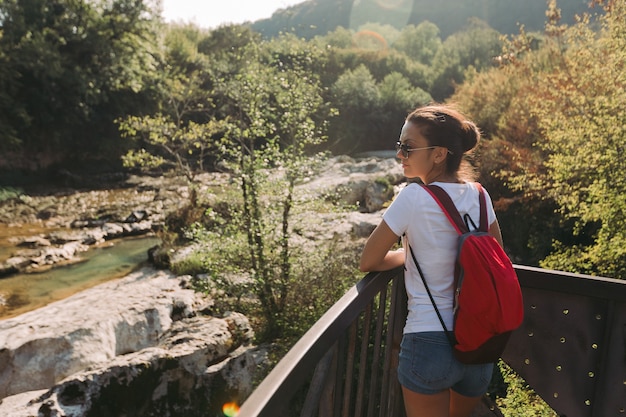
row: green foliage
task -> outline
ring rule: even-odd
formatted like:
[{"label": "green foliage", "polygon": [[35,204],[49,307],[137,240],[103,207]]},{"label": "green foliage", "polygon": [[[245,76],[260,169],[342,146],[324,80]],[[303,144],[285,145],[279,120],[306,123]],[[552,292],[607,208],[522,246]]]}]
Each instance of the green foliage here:
[{"label": "green foliage", "polygon": [[[190,198],[191,210],[195,210],[198,196],[194,181],[196,175],[217,163],[222,155],[221,150],[225,147],[224,136],[227,129],[227,118],[221,115],[214,101],[220,100],[219,92],[211,89],[212,85],[220,82],[217,73],[221,67],[213,68],[211,58],[199,50],[201,46],[215,41],[211,34],[192,25],[175,25],[170,27],[166,33],[164,55],[167,63],[161,76],[162,93],[160,95],[159,110],[151,114],[127,116],[117,120],[122,137],[130,139],[133,147],[121,158],[125,167],[151,171],[158,169],[164,171],[172,171],[187,178],[191,189]],[[219,51],[215,51],[220,58],[225,58]]]},{"label": "green foliage", "polygon": [[399,72],[392,72],[385,76],[381,82],[377,82],[365,65],[362,64],[353,71],[347,71],[340,76],[331,88],[333,102],[338,106],[339,115],[331,125],[331,136],[341,138],[341,143],[337,145],[338,149],[348,153],[359,152],[376,149],[391,149],[396,139],[405,117],[413,108],[431,101],[430,95],[419,87],[414,87],[408,79]]},{"label": "green foliage", "polygon": [[465,71],[469,68],[474,68],[479,71],[492,66],[492,59],[500,53],[502,46],[500,35],[497,31],[489,27],[485,23],[478,20],[472,20],[471,25],[468,29],[456,33],[447,38],[438,49],[432,60],[434,76],[430,93],[437,101],[443,101],[452,95],[456,85],[462,84],[465,78]]},{"label": "green foliage", "polygon": [[500,361],[498,365],[502,374],[507,390],[506,395],[495,400],[500,410],[505,417],[556,417],[559,415],[553,410],[526,384],[524,380],[517,375],[506,363]]},{"label": "green foliage", "polygon": [[334,103],[338,106],[339,112],[338,120],[333,123],[332,135],[342,140],[342,149],[349,153],[359,149],[369,149],[368,143],[372,142],[372,128],[381,104],[381,98],[376,81],[365,65],[362,64],[353,71],[349,70],[342,74],[332,86],[331,91]]},{"label": "green foliage", "polygon": [[150,170],[161,167],[170,168],[179,173],[186,176],[191,182],[197,172],[202,172],[204,160],[215,146],[212,141],[213,136],[222,131],[224,123],[212,120],[205,123],[197,123],[193,121],[189,121],[184,125],[174,122],[169,116],[158,115],[140,117],[130,116],[120,122],[120,128],[123,132],[123,136],[138,140],[151,147],[158,154],[150,153],[145,149],[131,150],[123,158],[124,166],[144,168]]},{"label": "green foliage", "polygon": [[287,296],[293,281],[292,234],[290,227],[293,211],[298,202],[295,193],[295,186],[311,173],[311,160],[306,154],[325,140],[325,119],[333,111],[322,99],[319,80],[306,69],[319,53],[315,48],[308,48],[302,41],[287,35],[271,42],[251,45],[242,49],[231,63],[236,72],[226,79],[221,104],[230,108],[229,113],[237,116],[229,118],[225,140],[229,143],[222,150],[240,185],[242,204],[239,214],[248,250],[247,258],[253,281],[252,288],[260,303],[266,320],[268,334],[275,337],[282,331],[276,319],[285,309]]},{"label": "green foliage", "polygon": [[414,87],[406,77],[397,72],[392,72],[386,76],[379,85],[380,97],[389,118],[398,117],[389,125],[396,126],[401,126],[402,122],[407,114],[416,107],[427,103],[432,100],[430,94],[418,87]]},{"label": "green foliage", "polygon": [[225,25],[212,30],[205,36],[198,40],[198,51],[208,56],[215,55],[232,55],[232,51],[236,50],[261,41],[261,36],[257,33],[252,31],[248,26],[242,25]]},{"label": "green foliage", "polygon": [[439,36],[439,28],[433,23],[427,21],[421,23],[417,26],[413,25],[408,25],[402,29],[400,35],[393,45],[394,48],[402,52],[412,59],[426,65],[430,65],[434,57],[441,46],[442,42]]},{"label": "green foliage", "polygon": [[[206,32],[194,25],[188,24],[184,25],[172,25],[167,28],[164,41],[165,47],[165,61],[174,73],[189,74],[202,70],[204,65],[205,57],[199,52],[199,44],[207,37]],[[171,86],[166,89],[171,91]]]},{"label": "green foliage", "polygon": [[336,29],[327,33],[323,35],[316,36],[312,41],[320,47],[324,49],[328,48],[328,49],[332,48],[347,49],[351,48],[353,45],[353,32],[343,27],[337,27]]},{"label": "green foliage", "polygon": [[357,268],[357,262],[361,248],[354,245],[345,246],[341,239],[336,239],[325,243],[323,247],[318,247],[314,253],[300,252],[294,259],[294,277],[288,292],[284,310],[277,320],[281,329],[281,339],[284,353],[313,326],[318,319],[356,282],[362,277]]},{"label": "green foliage", "polygon": [[348,110],[361,110],[368,113],[376,111],[380,104],[380,95],[374,78],[365,65],[362,64],[354,70],[349,70],[342,74],[334,84],[331,90],[334,100],[340,108]]},{"label": "green foliage", "polygon": [[[622,278],[626,278],[626,258],[624,254],[626,201],[624,197],[626,189],[623,173],[626,167],[623,156],[626,139],[625,123],[626,119],[626,76],[623,70],[626,63],[625,19],[626,7],[622,2],[615,2],[611,12],[602,18],[601,37],[592,29],[588,17],[573,27],[565,29],[551,22],[552,35],[546,45],[553,68],[536,81],[534,93],[537,100],[532,110],[544,138],[536,144],[547,154],[544,164],[546,170],[523,177],[526,183],[536,190],[543,190],[548,197],[556,201],[564,218],[573,221],[572,235],[581,239],[578,244],[555,241],[554,253],[541,264],[549,268],[559,267],[570,271]],[[584,242],[587,236],[593,238],[591,243]]]},{"label": "green foliage", "polygon": [[371,23],[367,23],[360,26],[356,32],[355,41],[357,47],[365,49],[386,49],[396,41],[400,34],[399,30],[389,24]]},{"label": "green foliage", "polygon": [[[281,275],[283,268],[280,247],[280,233],[274,230],[264,230],[265,255],[266,267],[271,271],[270,280],[274,296],[282,308],[269,314],[259,295],[259,291],[264,291],[253,267],[246,226],[248,222],[242,212],[243,207],[241,199],[232,194],[224,197],[225,206],[214,202],[215,207],[222,206],[227,210],[207,209],[201,223],[197,222],[186,228],[185,237],[193,242],[192,251],[171,264],[171,269],[178,274],[195,274],[194,284],[197,289],[213,295],[215,313],[236,310],[249,315],[256,320],[258,341],[276,341],[280,339],[284,354],[345,291],[358,280],[357,258],[360,248],[354,245],[348,245],[340,238],[322,241],[310,246],[300,239],[298,244],[290,245],[289,255],[290,271],[288,276]],[[318,199],[312,199],[305,194],[299,194],[298,203],[293,209],[298,220],[289,225],[290,235],[296,237],[315,222],[315,216],[310,213],[334,209]],[[262,218],[265,222],[281,225],[280,213],[264,207],[270,211]],[[270,189],[277,190],[270,184],[264,181],[262,193],[271,205],[277,200],[271,198]]]},{"label": "green foliage", "polygon": [[4,187],[0,186],[0,202],[1,202],[15,198],[20,197],[18,196],[22,195],[22,190],[17,188],[11,187]]},{"label": "green foliage", "polygon": [[0,143],[12,145],[12,149],[36,149],[45,153],[60,147],[75,154],[94,153],[98,144],[96,138],[113,127],[114,118],[140,103],[146,103],[144,93],[152,81],[156,67],[156,39],[154,18],[155,12],[146,2],[123,0],[90,2],[86,1],[60,0],[53,4],[43,0],[22,1],[8,0],[0,3],[0,15],[2,19],[2,35],[0,39],[0,113],[3,119],[3,128],[0,132]]},{"label": "green foliage", "polygon": [[[621,278],[626,277],[626,265],[623,251],[624,209],[623,153],[625,109],[624,44],[624,5],[618,2],[610,4],[611,12],[600,15],[598,23],[585,16],[573,27],[563,26],[559,21],[560,11],[552,1],[548,9],[545,36],[529,35],[522,30],[518,36],[506,41],[506,49],[498,58],[499,67],[482,73],[468,73],[468,79],[453,98],[472,114],[480,126],[484,126],[487,139],[481,149],[483,163],[481,171],[505,199],[495,203],[512,212],[503,215],[508,219],[522,218],[536,230],[528,235],[525,259],[535,259],[542,267]],[[514,241],[524,240],[517,230],[506,231],[515,236]]]}]

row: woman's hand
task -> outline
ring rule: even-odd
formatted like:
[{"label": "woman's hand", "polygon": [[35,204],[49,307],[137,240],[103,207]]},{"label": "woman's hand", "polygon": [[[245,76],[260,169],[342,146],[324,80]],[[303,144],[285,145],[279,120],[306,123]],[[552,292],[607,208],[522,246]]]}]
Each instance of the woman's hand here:
[{"label": "woman's hand", "polygon": [[389,251],[398,240],[398,236],[389,228],[384,219],[371,234],[366,243],[360,259],[360,271],[364,272],[377,271],[381,271],[393,269],[404,264],[405,258],[404,249]]}]

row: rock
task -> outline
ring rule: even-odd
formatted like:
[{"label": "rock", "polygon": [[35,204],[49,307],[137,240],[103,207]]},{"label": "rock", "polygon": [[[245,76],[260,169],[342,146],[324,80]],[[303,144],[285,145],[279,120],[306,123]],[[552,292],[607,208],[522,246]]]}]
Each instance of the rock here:
[{"label": "rock", "polygon": [[371,213],[382,209],[384,204],[393,197],[393,186],[404,181],[402,167],[393,159],[370,158],[361,160],[355,160],[345,156],[329,159],[323,170],[323,174],[299,187],[310,192],[324,195],[328,198],[342,204],[358,207],[360,211]]},{"label": "rock", "polygon": [[351,226],[351,234],[358,238],[365,238],[369,237],[372,232],[381,221],[382,219],[382,211],[374,213],[351,213],[347,216],[346,220]]},{"label": "rock", "polygon": [[194,416],[217,415],[225,402],[248,397],[257,371],[266,360],[267,352],[251,345],[253,331],[246,317],[233,311],[221,318],[199,315],[195,306],[206,309],[207,299],[188,288],[191,277],[177,277],[169,272],[145,268],[123,279],[103,284],[37,310],[0,322],[0,405],[0,415],[13,417],[46,416],[125,415]]},{"label": "rock", "polygon": [[145,268],[123,279],[105,283],[39,309],[0,322],[0,398],[17,393],[50,387],[64,378],[87,367],[101,364],[117,356],[155,345],[158,338],[172,326],[171,315],[177,303],[186,303],[191,311],[198,295],[191,290],[180,289],[180,281],[170,273]]},{"label": "rock", "polygon": [[33,237],[22,238],[16,246],[29,248],[46,247],[51,245],[50,240],[45,238],[41,236],[31,236]]},{"label": "rock", "polygon": [[[20,272],[35,272],[39,269],[81,261],[77,255],[92,246],[116,239],[153,233],[161,228],[168,213],[183,206],[189,193],[186,180],[174,177],[138,177],[132,176],[123,183],[124,189],[93,190],[86,192],[59,192],[55,195],[30,196],[22,195],[0,203],[0,222],[15,224],[22,223],[38,223],[44,227],[58,229],[48,235],[40,235],[18,239],[26,247],[38,249],[44,247],[48,248],[46,252],[23,252],[11,254],[12,262],[0,262],[0,277]],[[345,156],[338,156],[328,160],[318,176],[298,186],[299,192],[312,199],[327,198],[341,205],[353,206],[363,213],[377,213],[393,196],[393,186],[404,181],[402,169],[394,158],[369,156],[361,159],[355,159]],[[208,193],[207,184],[229,186],[232,177],[225,173],[205,173],[197,177],[198,187]],[[167,268],[169,264],[168,254],[154,251],[151,256],[161,266]],[[349,232],[344,225],[335,226],[337,233]],[[78,242],[88,248],[80,246],[73,242]],[[335,215],[334,221],[341,222]],[[322,220],[329,223],[329,217]]]},{"label": "rock", "polygon": [[48,240],[53,244],[58,245],[62,245],[66,243],[73,242],[79,242],[83,240],[84,236],[84,232],[79,230],[69,230],[67,231],[57,231],[53,232],[48,235]]},{"label": "rock", "polygon": [[29,249],[21,251],[0,264],[0,276],[4,276],[22,271],[27,272],[31,272],[39,270],[59,264],[67,264],[81,261],[76,255],[81,252],[87,251],[89,247],[81,242],[77,241],[72,241],[58,246],[50,246],[39,249]]},{"label": "rock", "polygon": [[0,278],[4,277],[9,276],[18,272],[19,270],[16,266],[9,264],[5,262],[5,263],[0,264]]},{"label": "rock", "polygon": [[171,265],[171,254],[168,249],[164,248],[160,245],[156,245],[148,250],[148,259],[151,264],[160,269],[168,269]]},{"label": "rock", "polygon": [[135,210],[123,221],[127,223],[132,223],[141,221],[147,218],[148,214],[145,210]]},{"label": "rock", "polygon": [[19,270],[27,267],[33,263],[32,259],[28,257],[19,255],[10,258],[4,262],[3,267],[12,268],[15,272]]},{"label": "rock", "polygon": [[[78,417],[92,414],[96,410],[106,409],[106,415],[151,415],[168,416],[175,415],[196,416],[217,415],[225,401],[217,399],[228,391],[230,397],[246,398],[251,392],[251,382],[258,365],[266,357],[244,346],[249,340],[250,334],[245,331],[249,328],[246,318],[236,323],[243,324],[243,329],[231,332],[228,321],[223,319],[194,317],[176,322],[163,337],[158,346],[114,358],[104,366],[86,370],[73,375],[36,397],[30,399],[31,406],[38,407],[39,414]],[[226,388],[216,391],[215,386]]]},{"label": "rock", "polygon": [[37,398],[46,393],[46,390],[40,390],[36,391],[31,391],[0,399],[0,414],[4,417],[30,417],[37,416],[40,405],[35,402]]},{"label": "rock", "polygon": [[394,189],[387,181],[374,181],[367,184],[365,188],[363,201],[365,212],[370,213],[383,209],[384,205],[392,199],[394,195]]},{"label": "rock", "polygon": [[[150,234],[153,230],[153,223],[149,220],[143,220],[130,223],[103,223],[99,226],[94,228],[85,228],[74,230],[55,231],[45,237],[37,236],[22,238],[15,244],[19,247],[25,247],[30,249],[21,251],[0,264],[0,277],[19,272],[34,272],[44,267],[48,267],[60,264],[79,262],[77,254],[89,250],[90,246],[100,244],[108,240]],[[80,225],[80,222],[73,222],[74,225]]]},{"label": "rock", "polygon": [[111,237],[122,236],[124,233],[124,229],[121,223],[105,223],[102,227],[103,231],[107,236]]}]

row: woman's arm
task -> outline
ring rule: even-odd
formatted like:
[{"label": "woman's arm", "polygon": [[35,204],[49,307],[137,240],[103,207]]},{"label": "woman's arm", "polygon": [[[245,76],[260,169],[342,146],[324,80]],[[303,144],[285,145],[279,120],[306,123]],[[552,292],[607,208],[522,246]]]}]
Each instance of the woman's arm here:
[{"label": "woman's arm", "polygon": [[501,234],[501,232],[498,221],[497,219],[490,225],[488,233],[496,239],[502,248],[504,248],[503,241]]},{"label": "woman's arm", "polygon": [[360,259],[360,271],[365,272],[389,270],[399,266],[403,265],[405,257],[403,249],[390,251],[391,247],[398,241],[398,236],[392,231],[384,220],[383,220],[371,234],[366,243]]}]

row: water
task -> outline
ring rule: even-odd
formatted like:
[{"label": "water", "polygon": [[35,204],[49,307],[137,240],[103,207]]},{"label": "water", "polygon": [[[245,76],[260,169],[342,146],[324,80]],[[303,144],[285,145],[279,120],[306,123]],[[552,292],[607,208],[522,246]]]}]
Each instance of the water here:
[{"label": "water", "polygon": [[12,317],[67,297],[75,293],[107,281],[125,276],[147,260],[147,250],[161,242],[155,236],[131,239],[116,240],[113,246],[94,248],[80,255],[85,260],[81,263],[55,268],[45,272],[30,274],[18,274],[5,278],[0,278],[0,297],[5,299],[5,306],[0,305],[0,319]]}]

